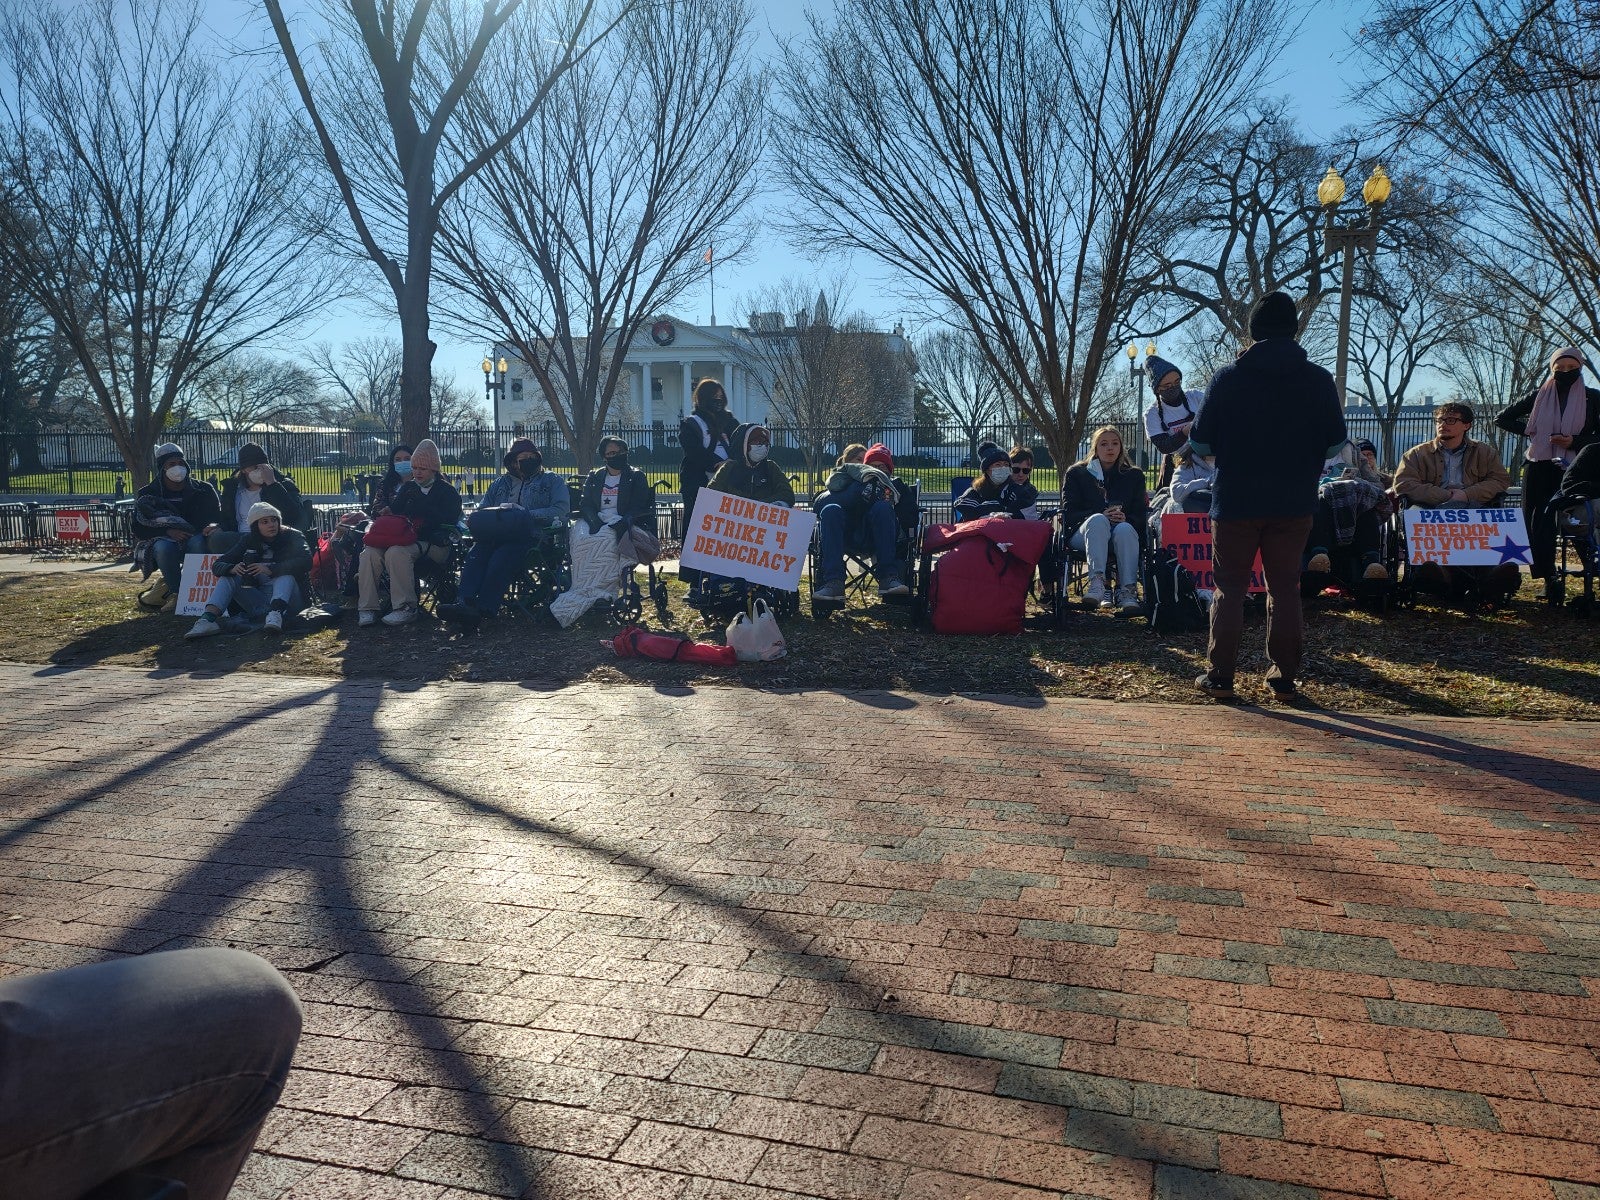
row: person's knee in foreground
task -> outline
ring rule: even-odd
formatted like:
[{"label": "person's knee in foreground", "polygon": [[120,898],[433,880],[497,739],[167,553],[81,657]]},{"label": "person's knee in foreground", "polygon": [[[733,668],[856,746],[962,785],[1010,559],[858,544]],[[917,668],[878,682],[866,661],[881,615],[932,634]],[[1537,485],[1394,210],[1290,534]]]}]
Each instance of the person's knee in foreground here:
[{"label": "person's knee in foreground", "polygon": [[[1448,402],[1435,409],[1436,438],[1405,451],[1393,480],[1396,493],[1412,506],[1433,508],[1451,506],[1483,507],[1494,503],[1510,489],[1510,476],[1493,445],[1469,437],[1475,413],[1466,403]],[[1521,572],[1515,563],[1504,563],[1493,567],[1475,566],[1448,567],[1436,562],[1422,562],[1412,568],[1418,591],[1443,598],[1463,598],[1475,586],[1485,595],[1497,600],[1508,599],[1521,588]]]},{"label": "person's knee in foreground", "polygon": [[415,575],[418,560],[426,553],[432,562],[441,563],[449,557],[448,532],[459,523],[463,510],[458,490],[440,475],[442,460],[437,446],[431,439],[423,439],[412,452],[410,477],[397,488],[386,515],[410,519],[417,527],[416,539],[405,544],[364,548],[359,563],[358,625],[365,627],[376,624],[381,603],[380,586],[383,575],[388,573],[391,611],[382,618],[385,625],[402,625],[416,620],[418,605]]},{"label": "person's knee in foreground", "polygon": [[302,533],[283,524],[281,514],[270,504],[258,502],[247,513],[248,534],[226,553],[213,560],[212,570],[218,581],[207,607],[185,636],[192,640],[220,633],[220,620],[232,602],[251,617],[264,615],[264,633],[281,633],[286,616],[304,606],[298,581],[311,567],[311,555]]},{"label": "person's knee in foreground", "polygon": [[157,953],[0,981],[0,1192],[33,1200],[77,1200],[90,1190],[125,1177],[142,1175],[184,1183],[190,1200],[224,1200],[286,1080],[301,1028],[301,1007],[281,975],[264,961],[243,951],[209,948]]},{"label": "person's knee in foreground", "polygon": [[216,530],[221,511],[216,491],[210,485],[191,476],[183,450],[174,443],[165,443],[154,450],[155,477],[136,494],[132,526],[136,541],[133,558],[143,567],[145,577],[158,572],[158,582],[139,597],[141,603],[170,613],[176,609],[184,556],[206,552],[206,536]]},{"label": "person's knee in foreground", "polygon": [[897,597],[909,594],[909,586],[903,581],[896,554],[897,506],[901,491],[894,477],[892,455],[881,443],[864,450],[861,462],[843,460],[813,502],[819,520],[819,552],[822,580],[814,594],[814,600],[842,600],[845,593],[845,548],[853,533],[870,547],[882,597]]},{"label": "person's knee in foreground", "polygon": [[1231,699],[1250,573],[1257,554],[1261,556],[1268,596],[1267,619],[1268,684],[1279,697],[1293,697],[1303,650],[1303,629],[1299,590],[1301,559],[1316,503],[1323,463],[1341,447],[1347,436],[1338,395],[1330,372],[1310,362],[1297,340],[1298,316],[1292,299],[1278,291],[1263,298],[1250,318],[1251,346],[1216,375],[1189,436],[1195,453],[1215,461],[1211,508],[1215,594],[1212,601],[1207,672],[1196,679],[1197,689],[1217,699]]},{"label": "person's knee in foreground", "polygon": [[[1088,557],[1089,581],[1083,600],[1088,607],[1114,606],[1126,614],[1137,610],[1140,542],[1147,518],[1148,502],[1144,476],[1130,460],[1118,430],[1107,425],[1094,432],[1087,457],[1070,467],[1062,481],[1061,530],[1070,534],[1069,546]],[[1106,582],[1114,559],[1117,583],[1114,600]]]}]

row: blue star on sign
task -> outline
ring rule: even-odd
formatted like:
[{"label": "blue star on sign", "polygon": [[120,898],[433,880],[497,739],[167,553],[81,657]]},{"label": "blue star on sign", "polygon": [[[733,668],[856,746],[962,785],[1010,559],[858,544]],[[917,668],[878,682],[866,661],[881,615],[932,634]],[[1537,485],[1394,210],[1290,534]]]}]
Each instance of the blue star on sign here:
[{"label": "blue star on sign", "polygon": [[1499,551],[1501,563],[1519,561],[1531,565],[1528,553],[1530,547],[1518,544],[1511,535],[1507,534],[1502,545],[1489,547]]}]

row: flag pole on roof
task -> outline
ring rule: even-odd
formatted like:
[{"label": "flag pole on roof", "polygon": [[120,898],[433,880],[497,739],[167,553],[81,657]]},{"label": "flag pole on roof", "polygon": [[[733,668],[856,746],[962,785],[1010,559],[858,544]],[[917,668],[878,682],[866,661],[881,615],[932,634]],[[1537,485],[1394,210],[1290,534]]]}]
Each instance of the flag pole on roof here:
[{"label": "flag pole on roof", "polygon": [[715,280],[714,243],[709,245],[704,257],[704,262],[710,265],[710,324],[713,328],[716,324],[715,311]]}]

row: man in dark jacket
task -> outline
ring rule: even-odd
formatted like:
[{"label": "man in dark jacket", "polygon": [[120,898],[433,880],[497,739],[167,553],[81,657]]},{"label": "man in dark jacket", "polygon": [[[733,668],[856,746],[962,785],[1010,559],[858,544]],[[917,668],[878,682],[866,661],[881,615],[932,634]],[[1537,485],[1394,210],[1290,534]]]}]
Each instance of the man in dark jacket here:
[{"label": "man in dark jacket", "polygon": [[738,458],[732,458],[717,469],[707,486],[713,490],[758,502],[792,507],[795,501],[792,484],[783,470],[769,461],[771,437],[764,425],[748,424],[735,429],[733,443],[738,451]]},{"label": "man in dark jacket", "polygon": [[213,561],[212,570],[218,581],[209,604],[185,636],[189,639],[205,638],[220,632],[219,618],[233,601],[249,616],[265,615],[264,631],[270,634],[281,633],[286,613],[299,610],[304,604],[299,579],[309,571],[312,558],[302,533],[284,524],[276,507],[260,502],[246,514],[249,532],[229,551]]},{"label": "man in dark jacket", "polygon": [[133,557],[147,578],[153,571],[160,571],[161,583],[141,595],[141,603],[170,612],[175,608],[185,554],[206,552],[206,536],[217,528],[221,513],[216,491],[210,485],[191,476],[183,450],[176,443],[164,443],[154,451],[155,478],[137,492],[132,527],[137,540]]},{"label": "man in dark jacket", "polygon": [[1231,699],[1250,571],[1259,552],[1268,594],[1267,650],[1271,665],[1266,679],[1278,698],[1293,698],[1303,651],[1303,617],[1299,592],[1301,559],[1316,508],[1322,466],[1348,438],[1338,393],[1330,373],[1311,363],[1297,340],[1298,316],[1292,299],[1275,291],[1262,298],[1251,317],[1250,331],[1254,344],[1213,378],[1202,410],[1189,435],[1195,453],[1215,460],[1212,507],[1213,564],[1216,587],[1211,610],[1208,672],[1196,680],[1198,689],[1216,699]]},{"label": "man in dark jacket", "polygon": [[[706,378],[695,387],[693,412],[680,425],[679,439],[683,454],[680,469],[680,488],[685,529],[691,521],[698,491],[707,484],[710,477],[731,455],[730,436],[736,424],[729,413],[726,391],[716,379]],[[692,586],[698,583],[701,573],[695,568],[680,567],[679,578]]]},{"label": "man in dark jacket", "polygon": [[264,449],[256,443],[248,442],[239,446],[236,472],[222,484],[220,500],[221,512],[217,531],[209,538],[211,551],[218,553],[225,552],[242,536],[248,532],[247,514],[258,503],[270,504],[281,513],[283,523],[291,528],[305,529],[303,502],[298,488],[292,478],[279,472],[272,466]]}]

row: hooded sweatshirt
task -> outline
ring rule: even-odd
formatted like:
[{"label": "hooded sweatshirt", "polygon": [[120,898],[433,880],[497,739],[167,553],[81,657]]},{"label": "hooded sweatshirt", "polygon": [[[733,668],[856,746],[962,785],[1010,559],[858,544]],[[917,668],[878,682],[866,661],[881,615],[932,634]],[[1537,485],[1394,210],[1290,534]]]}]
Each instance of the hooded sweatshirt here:
[{"label": "hooded sweatshirt", "polygon": [[763,503],[793,506],[795,499],[792,486],[785,472],[767,459],[753,466],[749,463],[748,454],[754,432],[763,427],[752,424],[741,427],[734,432],[735,455],[716,470],[708,485],[711,489]]}]

